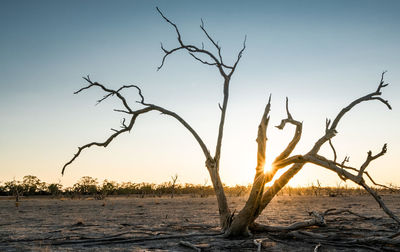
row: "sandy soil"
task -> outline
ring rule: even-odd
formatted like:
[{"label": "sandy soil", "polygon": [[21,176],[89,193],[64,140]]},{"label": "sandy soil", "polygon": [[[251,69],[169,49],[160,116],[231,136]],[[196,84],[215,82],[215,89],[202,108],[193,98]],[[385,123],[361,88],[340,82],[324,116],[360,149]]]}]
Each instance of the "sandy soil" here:
[{"label": "sandy soil", "polygon": [[[79,250],[102,251],[195,251],[183,245],[189,243],[204,251],[258,251],[253,239],[265,239],[262,243],[262,251],[313,251],[319,241],[304,241],[297,239],[284,239],[266,234],[259,234],[247,239],[228,240],[218,236],[218,212],[215,197],[203,198],[184,197],[164,198],[109,197],[105,200],[83,199],[78,200],[39,198],[23,198],[17,207],[13,199],[0,199],[0,251],[75,251]],[[270,225],[288,225],[298,221],[310,219],[308,212],[313,210],[324,211],[331,208],[346,209],[371,218],[366,220],[352,215],[326,216],[327,227],[307,229],[308,231],[322,234],[327,233],[335,233],[342,237],[351,236],[391,235],[396,231],[396,227],[391,219],[386,216],[371,196],[328,197],[302,196],[277,196],[264,212],[258,221]],[[360,246],[356,247],[348,246],[339,247],[323,243],[318,251],[368,251],[372,248]],[[387,195],[382,197],[389,207],[400,217],[400,195]],[[231,207],[239,210],[247,198],[241,197],[233,197],[228,199]],[[400,251],[400,247],[393,246],[393,251]]]}]

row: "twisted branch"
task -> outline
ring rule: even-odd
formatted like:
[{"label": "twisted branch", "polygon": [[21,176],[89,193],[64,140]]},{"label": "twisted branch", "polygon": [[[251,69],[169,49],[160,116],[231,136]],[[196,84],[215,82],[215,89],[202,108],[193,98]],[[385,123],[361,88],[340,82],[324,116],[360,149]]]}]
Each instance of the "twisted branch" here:
[{"label": "twisted branch", "polygon": [[[286,106],[287,118],[282,120],[280,124],[281,125],[276,126],[278,129],[283,130],[286,124],[289,123],[295,126],[296,126],[295,133],[292,139],[288,145],[281,154],[277,157],[276,158],[273,163],[273,167],[276,169],[282,168],[292,163],[293,157],[288,159],[289,160],[285,160],[292,152],[300,140],[302,132],[302,123],[293,119],[293,118],[289,111],[288,100],[287,96],[286,99]],[[299,156],[295,157],[299,159]]]},{"label": "twisted branch", "polygon": [[387,144],[385,143],[382,148],[381,152],[373,156],[372,153],[372,151],[368,151],[367,159],[366,160],[362,165],[360,168],[358,175],[359,177],[363,177],[362,176],[365,170],[370,163],[372,161],[384,155],[387,151]]},{"label": "twisted branch", "polygon": [[87,81],[89,84],[89,85],[82,88],[75,92],[73,93],[76,94],[77,94],[81,92],[94,86],[100,87],[102,89],[107,93],[103,98],[97,101],[97,104],[101,103],[103,101],[109,97],[115,95],[120,99],[124,106],[128,111],[130,113],[132,113],[133,112],[126,100],[119,92],[123,89],[128,88],[135,87],[135,85],[123,86],[117,90],[116,91],[105,87],[105,86],[96,82],[92,82],[88,74],[85,78],[84,76],[83,79]]},{"label": "twisted branch", "polygon": [[318,140],[315,144],[310,153],[317,153],[320,149],[322,145],[336,135],[337,131],[336,130],[338,124],[343,116],[359,103],[367,101],[376,100],[381,102],[389,108],[387,109],[392,109],[392,108],[388,101],[383,99],[380,97],[382,88],[388,86],[388,83],[385,83],[383,79],[386,72],[387,71],[384,71],[381,76],[381,78],[380,82],[376,91],[359,98],[352,102],[347,106],[340,111],[332,123],[329,128],[327,128],[325,135]]},{"label": "twisted branch", "polygon": [[[132,115],[128,125],[125,123],[126,119],[124,117],[121,123],[121,130],[111,129],[114,133],[110,136],[103,142],[92,142],[88,144],[78,147],[78,151],[74,154],[73,158],[64,165],[62,169],[62,175],[63,175],[67,166],[73,163],[83,150],[89,148],[93,146],[106,147],[117,137],[121,134],[125,132],[129,132],[132,128],[135,122],[137,117],[142,114],[152,111],[158,111],[163,114],[168,115],[174,118],[184,126],[194,137],[199,144],[206,158],[207,159],[212,158],[205,144],[201,138],[193,128],[181,117],[176,113],[159,106],[152,104],[145,103],[143,94],[140,88],[135,85],[123,86],[117,90],[112,90],[97,82],[92,82],[88,76],[83,78],[91,84],[78,90],[73,94],[77,94],[84,90],[88,89],[92,87],[99,87],[107,93],[100,101],[100,102],[111,96],[116,95],[122,102],[127,110],[114,110],[114,111],[126,113]],[[126,100],[119,92],[125,88],[130,88],[132,87],[136,88],[141,99],[137,102],[146,107],[135,111],[131,109]]]},{"label": "twisted branch", "polygon": [[[296,125],[296,132],[294,137],[285,150],[277,158],[274,162],[274,166],[278,168],[293,164],[293,166],[277,179],[272,186],[265,191],[262,197],[257,211],[254,216],[253,222],[281,188],[283,188],[292,177],[303,167],[305,163],[312,163],[330,170],[336,173],[341,179],[345,180],[349,179],[359,185],[363,187],[370,193],[389,216],[398,223],[400,223],[399,219],[388,209],[377,193],[370,188],[365,182],[362,175],[367,174],[368,178],[376,185],[386,187],[375,182],[370,175],[365,172],[366,167],[370,164],[371,161],[385,154],[387,149],[386,143],[382,148],[381,152],[375,155],[369,152],[366,160],[359,169],[344,165],[350,160],[347,156],[340,165],[336,162],[337,154],[331,140],[337,133],[336,129],[339,122],[345,114],[358,104],[365,101],[378,100],[391,109],[390,103],[380,97],[383,88],[389,85],[382,80],[386,72],[383,72],[378,87],[376,91],[361,97],[352,102],[340,111],[332,123],[328,118],[326,121],[326,127],[325,134],[316,142],[311,150],[306,155],[298,155],[287,158],[295,147],[301,136],[301,123],[293,120],[293,118],[289,111],[288,104],[288,100],[286,100],[286,108],[287,118],[282,121],[276,128],[283,129],[287,122]],[[329,142],[334,154],[334,160],[330,160],[317,154],[321,147],[325,142]],[[357,171],[356,175],[346,170]]]},{"label": "twisted branch", "polygon": [[[185,44],[182,39],[180,32],[176,24],[167,18],[158,7],[156,7],[157,11],[166,22],[173,26],[176,32],[179,45],[180,46],[170,50],[165,49],[161,42],[161,48],[165,54],[162,59],[161,65],[156,70],[160,70],[163,66],[167,57],[173,53],[182,49],[187,51],[193,58],[202,63],[206,65],[215,66],[219,69],[220,74],[225,78],[232,76],[233,72],[234,72],[239,61],[246,46],[246,38],[245,38],[242,49],[239,52],[236,60],[233,65],[227,65],[223,62],[223,58],[221,52],[221,48],[209,34],[205,28],[203,20],[201,20],[200,28],[206,36],[209,41],[213,44],[217,50],[219,56],[215,56],[212,52],[204,49],[204,43],[200,49],[196,46],[191,44]],[[202,59],[195,54],[203,55],[209,58],[210,61]],[[230,70],[230,72],[226,73],[225,70]]]}]

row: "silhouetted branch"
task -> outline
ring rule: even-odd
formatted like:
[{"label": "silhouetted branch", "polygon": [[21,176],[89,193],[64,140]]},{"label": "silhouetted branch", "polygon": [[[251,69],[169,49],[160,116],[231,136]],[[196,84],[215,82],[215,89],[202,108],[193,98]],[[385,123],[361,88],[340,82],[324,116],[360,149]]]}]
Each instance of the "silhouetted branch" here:
[{"label": "silhouetted branch", "polygon": [[118,109],[114,109],[115,112],[125,113],[128,114],[132,114],[128,111]]},{"label": "silhouetted branch", "polygon": [[229,95],[229,85],[231,77],[235,70],[246,47],[246,38],[243,44],[243,48],[239,51],[236,62],[231,66],[224,63],[221,52],[221,48],[210,35],[206,30],[204,26],[204,22],[201,23],[200,28],[208,39],[217,49],[218,55],[216,55],[204,48],[204,43],[200,48],[192,44],[186,44],[183,40],[177,25],[170,20],[163,14],[158,7],[157,10],[163,19],[168,23],[174,27],[178,37],[178,47],[170,50],[165,49],[161,43],[161,48],[165,54],[162,59],[161,65],[158,68],[158,70],[162,68],[168,56],[180,50],[184,50],[196,60],[203,64],[217,67],[221,76],[224,78],[223,91],[223,102],[220,106],[221,112],[218,130],[217,140],[214,157],[211,157],[207,150],[206,159],[206,165],[210,173],[219,205],[221,227],[224,229],[230,222],[231,215],[229,210],[221,181],[219,175],[219,165],[222,143],[225,119]]},{"label": "silhouetted branch", "polygon": [[124,106],[128,111],[130,113],[132,113],[133,112],[126,100],[119,92],[120,91],[125,88],[129,88],[134,87],[134,85],[124,86],[123,86],[116,91],[105,87],[105,86],[101,84],[96,82],[92,82],[89,76],[89,75],[85,77],[82,78],[85,80],[89,83],[89,85],[78,90],[79,91],[74,92],[74,94],[77,94],[81,92],[94,86],[100,87],[103,90],[107,93],[103,98],[97,101],[99,103],[109,97],[115,95],[121,100]]},{"label": "silhouetted branch", "polygon": [[380,97],[382,88],[387,86],[388,84],[383,82],[384,74],[387,72],[383,72],[381,76],[381,78],[380,82],[376,91],[359,98],[352,102],[347,106],[340,111],[330,126],[326,131],[325,135],[318,140],[311,151],[313,153],[317,153],[323,144],[328,141],[333,137],[337,134],[336,128],[342,117],[349,111],[358,104],[365,101],[377,100],[382,102],[384,104],[390,109],[392,108],[388,102],[389,101],[384,100]]},{"label": "silhouetted branch", "polygon": [[246,46],[247,34],[244,39],[242,48],[239,52],[237,56],[237,59],[233,66],[231,72],[227,75],[230,77],[231,77],[236,69],[237,66],[241,58],[243,53],[246,48]]},{"label": "silhouetted branch", "polygon": [[[203,20],[201,18],[201,23],[200,27],[203,32],[204,32],[206,36],[216,48],[218,52],[220,62],[222,63],[220,64],[226,68],[231,69],[233,68],[230,66],[228,66],[223,63],[223,59],[221,53],[221,46],[217,45],[219,44],[214,41],[214,40],[208,33],[205,28]],[[204,44],[202,48],[203,50],[204,48]]]},{"label": "silhouetted branch", "polygon": [[113,130],[116,132],[109,137],[103,142],[92,142],[88,144],[78,147],[78,152],[74,155],[72,159],[65,164],[62,169],[62,175],[63,175],[67,166],[74,162],[76,158],[80,155],[83,150],[89,148],[93,146],[99,146],[106,147],[119,135],[130,130],[134,124],[136,119],[139,114],[145,113],[151,110],[153,110],[149,108],[145,108],[134,112],[128,126],[119,130]]},{"label": "silhouetted branch", "polygon": [[384,80],[384,76],[387,71],[383,71],[381,75],[381,79],[378,87],[376,91],[376,93],[380,93],[382,88],[388,86],[389,83],[385,83]]},{"label": "silhouetted branch", "polygon": [[[163,19],[168,23],[173,26],[177,34],[177,39],[180,46],[170,50],[165,49],[161,42],[161,48],[165,54],[160,65],[157,69],[160,70],[163,66],[167,57],[173,53],[182,49],[187,51],[193,58],[202,63],[206,65],[215,66],[219,69],[220,73],[224,78],[232,76],[233,73],[240,59],[245,48],[245,40],[242,48],[239,52],[238,57],[233,66],[226,65],[223,61],[223,58],[221,52],[221,48],[209,34],[205,28],[203,20],[201,20],[200,28],[204,33],[209,41],[216,47],[218,53],[218,57],[209,51],[204,49],[204,44],[202,43],[201,49],[194,45],[189,44],[185,44],[182,39],[180,32],[176,24],[167,18],[157,6],[156,8]],[[202,59],[195,54],[203,55],[209,57],[211,61],[206,60]],[[224,69],[231,70],[227,74]]]},{"label": "silhouetted branch", "polygon": [[[65,168],[73,162],[81,153],[85,149],[89,148],[93,146],[99,146],[106,147],[118,136],[123,133],[131,130],[135,122],[137,117],[141,114],[146,113],[152,111],[158,111],[163,114],[168,115],[174,118],[184,126],[194,137],[199,144],[206,158],[207,159],[212,157],[203,141],[194,129],[182,118],[176,113],[159,106],[153,104],[149,104],[144,102],[144,97],[141,90],[138,86],[134,85],[127,86],[123,86],[116,91],[105,87],[105,86],[96,82],[92,82],[88,76],[83,78],[90,84],[87,86],[82,88],[75,92],[75,94],[79,93],[84,90],[88,89],[95,86],[99,87],[104,90],[107,94],[102,98],[100,102],[110,96],[115,95],[120,99],[128,111],[122,110],[114,110],[114,111],[126,113],[132,115],[129,124],[125,124],[126,120],[124,117],[121,122],[121,130],[111,129],[114,133],[110,136],[103,142],[94,142],[78,147],[78,152],[74,155],[72,159],[65,164],[62,169],[62,174],[64,174]],[[137,102],[145,106],[145,108],[134,111],[130,108],[125,98],[119,93],[122,89],[133,87],[137,89],[141,100]]]},{"label": "silhouetted branch", "polygon": [[215,66],[219,64],[217,63],[210,63],[206,61],[199,58],[192,53],[189,53],[193,58],[202,63],[206,65]]}]

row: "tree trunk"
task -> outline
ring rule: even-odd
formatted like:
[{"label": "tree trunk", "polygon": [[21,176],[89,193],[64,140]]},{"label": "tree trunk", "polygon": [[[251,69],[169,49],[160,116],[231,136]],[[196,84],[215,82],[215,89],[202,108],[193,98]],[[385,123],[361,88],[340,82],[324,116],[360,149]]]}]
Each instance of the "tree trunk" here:
[{"label": "tree trunk", "polygon": [[210,159],[206,161],[206,166],[209,172],[210,176],[213,186],[215,194],[217,199],[219,212],[220,224],[221,229],[224,231],[230,226],[232,219],[231,213],[228,204],[227,200],[219,174],[218,170],[218,166],[214,160]]},{"label": "tree trunk", "polygon": [[249,197],[245,205],[241,211],[234,217],[231,224],[229,228],[225,233],[225,236],[229,237],[242,236],[247,236],[251,235],[248,228],[250,223],[254,220],[254,216],[258,211],[260,201],[264,191],[265,181],[265,177],[262,171],[259,171],[256,175],[253,184]]},{"label": "tree trunk", "polygon": [[262,174],[256,176],[249,198],[244,207],[233,219],[231,224],[225,234],[226,237],[232,237],[247,236],[251,235],[249,228],[251,228],[254,222],[265,208],[271,201],[280,190],[289,182],[292,177],[298,173],[305,164],[295,164],[278,179],[275,182],[264,194],[265,176]]}]

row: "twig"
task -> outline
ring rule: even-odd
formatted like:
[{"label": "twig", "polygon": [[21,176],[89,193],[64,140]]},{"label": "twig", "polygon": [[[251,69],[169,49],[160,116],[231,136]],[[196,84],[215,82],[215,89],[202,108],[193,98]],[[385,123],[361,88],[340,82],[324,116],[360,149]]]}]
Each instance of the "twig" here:
[{"label": "twig", "polygon": [[314,251],[314,252],[318,252],[320,247],[321,247],[321,243],[319,243],[315,246]]},{"label": "twig", "polygon": [[339,210],[332,208],[334,209],[329,209],[324,212],[323,215],[324,216],[334,215],[338,215],[344,213],[346,213],[357,216],[358,217],[364,219],[371,219],[371,217],[368,217],[358,214],[346,209]]},{"label": "twig", "polygon": [[257,247],[257,252],[261,252],[262,244],[262,240],[256,239],[254,239],[253,242]]},{"label": "twig", "polygon": [[182,246],[190,248],[196,251],[201,252],[201,249],[197,247],[191,243],[186,241],[180,241],[178,244]]}]

